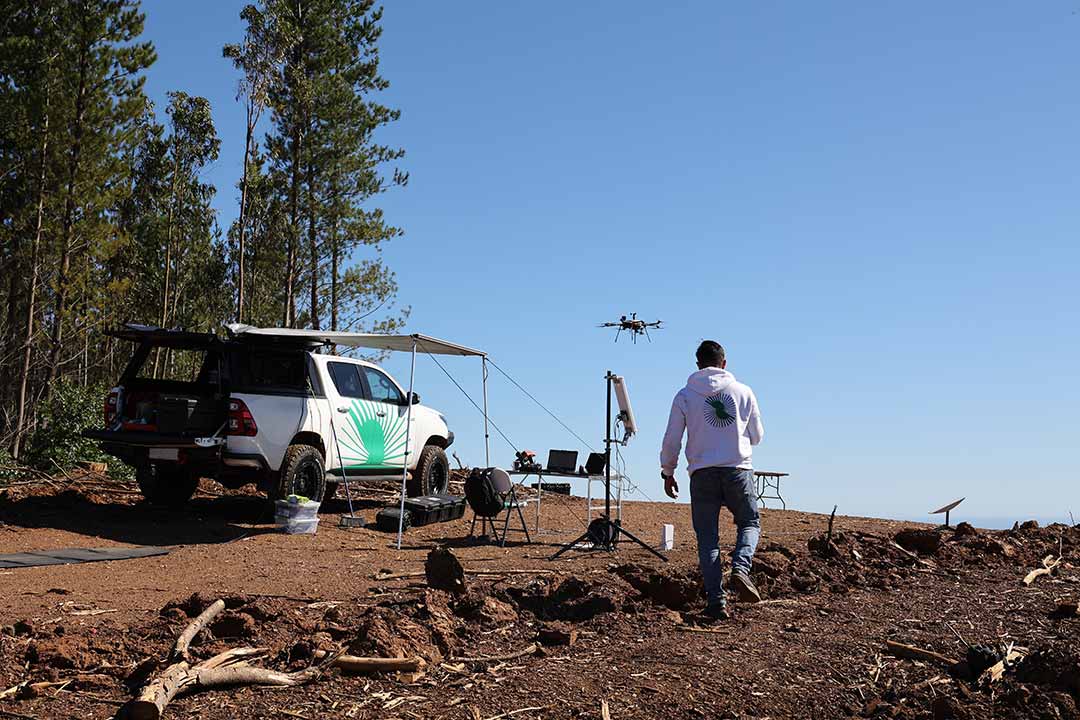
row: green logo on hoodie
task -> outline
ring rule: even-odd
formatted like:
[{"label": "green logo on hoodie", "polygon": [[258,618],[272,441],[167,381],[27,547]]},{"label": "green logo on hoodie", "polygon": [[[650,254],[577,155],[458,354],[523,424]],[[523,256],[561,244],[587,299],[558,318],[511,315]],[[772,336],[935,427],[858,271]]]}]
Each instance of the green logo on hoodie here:
[{"label": "green logo on hoodie", "polygon": [[736,410],[734,398],[725,393],[720,393],[706,398],[705,417],[706,422],[715,428],[722,428],[730,426],[736,420]]}]

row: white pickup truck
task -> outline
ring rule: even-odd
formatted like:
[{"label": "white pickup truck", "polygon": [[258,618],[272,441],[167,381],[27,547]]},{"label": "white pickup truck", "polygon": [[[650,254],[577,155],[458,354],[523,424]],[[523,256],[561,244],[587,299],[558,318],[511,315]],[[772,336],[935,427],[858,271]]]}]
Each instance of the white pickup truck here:
[{"label": "white pickup truck", "polygon": [[225,336],[130,325],[109,334],[135,343],[135,351],[121,377],[105,400],[104,429],[84,431],[84,436],[100,441],[102,449],[134,467],[142,494],[151,502],[176,506],[188,501],[201,477],[216,479],[228,488],[254,482],[273,499],[297,493],[317,501],[333,495],[342,476],[401,481],[403,464],[409,467],[408,495],[442,494],[447,488],[450,470],[445,453],[454,437],[441,413],[419,404],[419,396],[412,396],[410,442],[406,448],[406,423],[410,405],[405,391],[388,373],[372,363],[322,352],[324,345],[299,337],[229,333]]}]

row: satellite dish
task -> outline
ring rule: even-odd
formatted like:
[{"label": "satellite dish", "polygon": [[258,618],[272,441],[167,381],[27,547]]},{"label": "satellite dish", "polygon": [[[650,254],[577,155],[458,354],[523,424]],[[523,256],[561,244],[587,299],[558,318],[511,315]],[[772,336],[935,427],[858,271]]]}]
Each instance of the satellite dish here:
[{"label": "satellite dish", "polygon": [[950,527],[949,515],[952,509],[956,508],[959,504],[963,502],[965,498],[961,498],[934,511],[930,512],[931,515],[944,513],[946,515],[945,522],[945,527]]}]

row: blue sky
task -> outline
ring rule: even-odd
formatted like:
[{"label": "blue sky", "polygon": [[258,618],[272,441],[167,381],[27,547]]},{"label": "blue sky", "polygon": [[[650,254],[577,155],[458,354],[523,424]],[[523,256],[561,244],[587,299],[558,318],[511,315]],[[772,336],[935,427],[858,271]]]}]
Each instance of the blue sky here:
[{"label": "blue sky", "polygon": [[[1080,511],[1077,483],[1080,227],[1080,19],[1074,3],[1046,2],[859,3],[450,3],[392,2],[385,10],[382,52],[387,102],[403,109],[402,119],[381,138],[406,148],[410,185],[379,200],[405,234],[384,251],[413,313],[409,328],[482,348],[589,441],[602,437],[605,369],[627,376],[641,431],[625,451],[631,476],[649,498],[661,497],[657,456],[671,398],[693,368],[693,347],[707,337],[728,348],[729,368],[757,391],[767,430],[755,466],[791,472],[789,508],[912,518],[965,495],[958,519],[1064,518]],[[147,90],[162,108],[166,91],[178,89],[210,98],[223,144],[220,159],[209,171],[223,228],[236,216],[244,117],[234,98],[237,80],[220,47],[241,37],[240,1],[143,2],[159,61],[148,73]],[[490,414],[517,445],[541,451],[580,444],[493,372]],[[449,415],[465,462],[482,462],[480,417],[428,358],[419,359],[418,388],[425,401]],[[652,344],[617,343],[595,324],[632,312],[666,321]],[[451,359],[446,366],[478,396],[478,363]],[[494,461],[508,466],[512,451],[496,437]],[[387,367],[407,379],[407,362],[394,357]]]}]

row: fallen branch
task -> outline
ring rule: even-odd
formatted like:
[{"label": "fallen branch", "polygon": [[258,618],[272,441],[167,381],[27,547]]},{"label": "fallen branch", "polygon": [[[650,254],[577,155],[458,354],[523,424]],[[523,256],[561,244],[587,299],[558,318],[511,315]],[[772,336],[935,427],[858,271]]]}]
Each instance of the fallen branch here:
[{"label": "fallen branch", "polygon": [[208,689],[218,687],[250,685],[287,687],[302,685],[318,678],[321,673],[321,668],[315,667],[292,673],[284,673],[264,668],[260,668],[241,664],[230,667],[201,669],[195,668],[195,687]]},{"label": "fallen branch", "polygon": [[1056,561],[1052,555],[1047,555],[1042,562],[1042,567],[1033,570],[1026,575],[1022,581],[1024,585],[1028,586],[1032,584],[1039,576],[1051,574],[1061,563],[1061,557],[1057,557]]},{"label": "fallen branch", "polygon": [[189,644],[226,606],[219,598],[187,626],[178,638],[171,655],[175,662],[144,686],[136,697],[124,705],[122,716],[130,720],[159,720],[170,702],[181,692],[194,688],[210,689],[218,687],[244,685],[293,686],[304,684],[318,678],[323,670],[318,666],[294,673],[285,673],[247,665],[248,660],[266,653],[266,648],[243,647],[230,649],[194,666],[189,663]]},{"label": "fallen branch", "polygon": [[834,522],[838,506],[834,504],[834,507],[830,516],[828,525],[827,534],[826,544],[831,543],[833,534]]},{"label": "fallen branch", "polygon": [[[340,655],[326,663],[331,667],[336,667],[344,671],[356,673],[387,672],[418,672],[426,665],[425,661],[420,657],[412,658],[364,657],[348,655]],[[330,653],[323,651],[317,651],[314,655],[315,660],[324,660],[330,657]]]},{"label": "fallen branch", "polygon": [[172,653],[172,659],[189,660],[189,646],[192,640],[218,615],[225,609],[225,602],[219,599],[213,603],[189,624],[179,637]]},{"label": "fallen branch", "polygon": [[11,698],[19,699],[33,697],[46,690],[56,687],[61,687],[70,683],[71,679],[60,681],[43,681],[31,683],[30,681],[25,681],[4,690],[0,692],[0,700]]},{"label": "fallen branch", "polygon": [[516,659],[528,655],[533,654],[537,651],[538,647],[537,643],[533,643],[523,649],[512,653],[497,656],[465,657],[461,657],[455,656],[450,659],[455,662],[473,662],[478,663],[495,662],[499,662]]},{"label": "fallen branch", "polygon": [[935,652],[893,641],[887,639],[886,644],[886,648],[889,653],[895,656],[910,659],[931,662],[950,667],[958,663],[956,660]]}]

